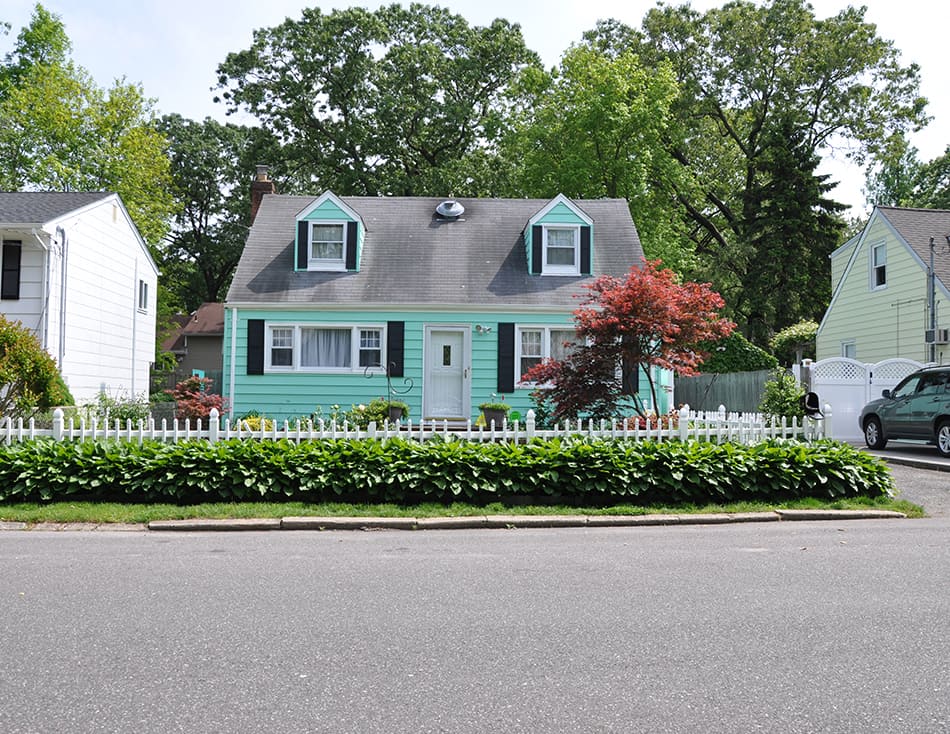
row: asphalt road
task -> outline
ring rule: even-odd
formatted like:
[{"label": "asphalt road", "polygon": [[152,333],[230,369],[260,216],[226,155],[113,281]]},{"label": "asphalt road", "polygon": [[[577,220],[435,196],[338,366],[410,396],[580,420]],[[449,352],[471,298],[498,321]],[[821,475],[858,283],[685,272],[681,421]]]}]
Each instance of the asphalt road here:
[{"label": "asphalt road", "polygon": [[0,532],[0,732],[58,732],[950,732],[950,518],[923,519],[607,529],[160,534],[141,532]]}]

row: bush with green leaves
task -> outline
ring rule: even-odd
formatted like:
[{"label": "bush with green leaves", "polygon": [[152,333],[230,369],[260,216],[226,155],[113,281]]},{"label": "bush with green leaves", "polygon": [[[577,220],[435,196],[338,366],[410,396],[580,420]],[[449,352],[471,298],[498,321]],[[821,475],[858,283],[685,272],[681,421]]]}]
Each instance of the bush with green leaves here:
[{"label": "bush with green leaves", "polygon": [[780,368],[773,371],[771,376],[764,386],[763,397],[758,411],[764,414],[767,420],[775,419],[780,420],[784,417],[788,419],[796,418],[800,420],[805,416],[801,400],[805,393],[804,388],[799,385],[793,374]]},{"label": "bush with green leaves", "polygon": [[710,354],[700,366],[701,373],[731,373],[775,369],[778,365],[778,360],[766,351],[751,343],[737,331],[717,342],[700,344],[700,350]]},{"label": "bush with green leaves", "polygon": [[54,360],[43,348],[36,336],[19,322],[9,321],[0,313],[0,417],[26,418],[35,412],[57,406],[73,405],[74,401],[61,376]]},{"label": "bush with green leaves", "polygon": [[747,501],[782,502],[811,496],[829,499],[860,496],[880,497],[894,489],[888,469],[880,460],[845,444],[825,440],[808,444],[777,440],[751,445],[694,441],[617,441],[580,438],[488,443],[448,440],[421,442],[402,440],[239,441],[125,442],[39,440],[0,447],[0,501],[83,500],[186,503],[261,500],[419,503],[464,501],[473,504],[524,499],[582,505],[716,503]]},{"label": "bush with green leaves", "polygon": [[819,324],[812,320],[803,320],[780,331],[772,337],[769,345],[775,355],[785,364],[799,363],[804,358],[814,359],[816,354],[816,338]]},{"label": "bush with green leaves", "polygon": [[135,398],[122,395],[114,396],[101,392],[95,402],[83,406],[80,415],[90,424],[94,423],[99,424],[106,422],[111,425],[118,421],[122,426],[126,426],[127,421],[131,421],[132,425],[137,425],[139,421],[147,421],[150,415],[151,405],[145,397]]}]

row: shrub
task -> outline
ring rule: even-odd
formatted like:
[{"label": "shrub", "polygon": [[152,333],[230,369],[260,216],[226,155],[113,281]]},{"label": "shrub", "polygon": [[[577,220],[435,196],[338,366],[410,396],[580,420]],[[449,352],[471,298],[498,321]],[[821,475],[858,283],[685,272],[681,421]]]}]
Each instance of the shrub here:
[{"label": "shrub", "polygon": [[796,417],[800,419],[804,417],[801,399],[805,391],[797,382],[793,374],[783,369],[777,369],[772,372],[772,377],[765,383],[762,401],[758,410],[765,415],[767,420],[774,418],[780,420],[783,416],[789,419]]},{"label": "shrub", "polygon": [[770,341],[770,347],[775,355],[785,364],[798,363],[804,358],[814,359],[816,352],[816,338],[818,325],[815,321],[803,320],[778,332]]},{"label": "shrub", "polygon": [[178,418],[191,420],[206,419],[210,416],[211,410],[216,408],[221,414],[227,410],[227,401],[220,395],[206,391],[214,381],[210,378],[192,376],[176,384],[175,389],[164,391],[175,400]]},{"label": "shrub", "polygon": [[11,322],[0,314],[0,416],[27,417],[35,411],[57,406],[73,405],[74,401],[65,384],[54,361],[42,347],[36,336],[19,322]]},{"label": "shrub", "polygon": [[120,396],[115,397],[100,392],[95,403],[83,405],[81,413],[88,423],[107,422],[111,424],[118,420],[123,426],[129,420],[134,425],[141,421],[148,420],[150,413],[150,402],[143,397],[138,399]]},{"label": "shrub", "polygon": [[361,404],[355,405],[346,413],[345,418],[350,425],[354,425],[364,428],[374,421],[379,427],[389,420],[389,407],[402,408],[404,418],[409,416],[409,407],[406,403],[399,401],[390,401],[378,396],[367,405]]},{"label": "shrub", "polygon": [[773,369],[778,366],[778,360],[772,355],[750,342],[738,332],[734,332],[718,342],[705,343],[700,345],[700,350],[709,354],[700,367],[702,373],[729,373]]},{"label": "shrub", "polygon": [[0,501],[43,501],[56,499],[193,503],[213,501],[279,500],[418,503],[463,501],[478,504],[527,498],[585,505],[715,503],[751,500],[778,502],[806,497],[836,498],[886,495],[894,485],[884,462],[849,445],[828,441],[805,444],[777,440],[748,446],[707,442],[578,440],[536,440],[526,444],[431,440],[424,443],[402,440],[246,441],[157,443],[34,441],[0,447]]}]

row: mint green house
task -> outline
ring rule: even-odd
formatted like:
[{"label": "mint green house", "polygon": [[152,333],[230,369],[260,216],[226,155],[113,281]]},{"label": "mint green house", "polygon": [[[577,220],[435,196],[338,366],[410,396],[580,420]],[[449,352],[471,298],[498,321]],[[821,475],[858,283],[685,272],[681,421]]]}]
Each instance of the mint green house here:
[{"label": "mint green house", "polygon": [[[339,197],[329,191],[318,197],[263,195],[226,300],[222,383],[234,417],[253,411],[277,418],[303,417],[337,404],[345,408],[387,395],[387,376],[410,408],[410,417],[461,422],[478,418],[478,404],[502,398],[523,416],[532,405],[529,395],[534,386],[522,382],[521,374],[542,359],[561,356],[574,336],[572,315],[590,282],[600,274],[623,276],[644,257],[626,200],[572,200],[560,195],[550,200]],[[669,375],[659,375],[661,384],[670,384]],[[664,413],[669,405],[650,406]]]}]

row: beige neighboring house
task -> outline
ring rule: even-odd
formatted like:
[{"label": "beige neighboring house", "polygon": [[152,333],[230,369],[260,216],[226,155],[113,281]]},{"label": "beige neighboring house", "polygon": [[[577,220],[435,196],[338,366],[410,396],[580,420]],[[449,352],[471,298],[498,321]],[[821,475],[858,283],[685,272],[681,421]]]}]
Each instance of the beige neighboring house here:
[{"label": "beige neighboring house", "polygon": [[222,366],[222,348],[224,328],[224,305],[220,303],[204,303],[194,312],[179,319],[179,328],[163,342],[163,349],[174,354],[178,362],[175,372],[178,377],[182,379],[193,374],[209,377],[215,380],[214,390],[219,392]]},{"label": "beige neighboring house", "polygon": [[[939,210],[875,207],[862,231],[831,254],[832,299],[817,332],[817,361],[844,356],[866,364],[896,358],[944,364],[950,360],[950,210]],[[932,261],[934,292],[930,293],[930,265]]]},{"label": "beige neighboring house", "polygon": [[157,267],[118,194],[107,192],[0,192],[0,314],[29,328],[55,360],[77,404],[94,401],[101,391],[118,398],[148,394],[150,369],[155,357]]}]

